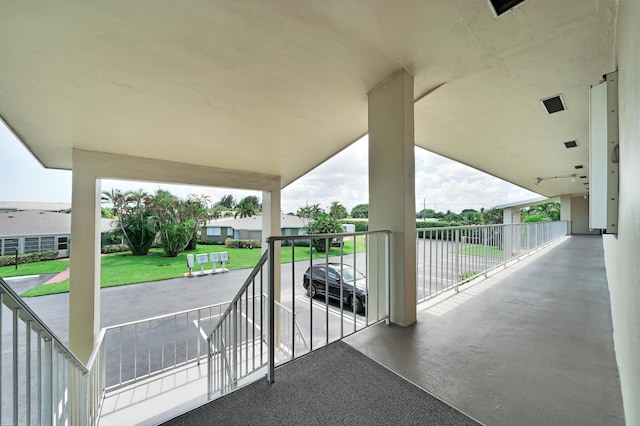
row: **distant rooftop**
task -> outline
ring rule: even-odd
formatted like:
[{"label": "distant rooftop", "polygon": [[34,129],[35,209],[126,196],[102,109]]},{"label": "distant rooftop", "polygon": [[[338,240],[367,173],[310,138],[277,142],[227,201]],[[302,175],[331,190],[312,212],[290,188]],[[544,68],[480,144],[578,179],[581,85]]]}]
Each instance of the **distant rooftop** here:
[{"label": "distant rooftop", "polygon": [[5,211],[19,211],[34,210],[39,211],[62,212],[71,209],[71,203],[55,202],[30,202],[8,201],[0,201],[0,212]]},{"label": "distant rooftop", "polygon": [[[211,220],[207,222],[206,226],[211,227],[228,227],[236,229],[249,230],[262,230],[262,216],[251,216],[253,217],[241,218],[227,218]],[[287,215],[281,215],[281,228],[302,228],[309,222],[296,216]]]},{"label": "distant rooftop", "polygon": [[[66,213],[46,211],[29,210],[25,211],[4,212],[0,214],[0,236],[4,237],[15,236],[44,235],[63,235],[71,233],[71,215]],[[101,232],[105,232],[114,228],[114,219],[103,219],[101,221]]]}]

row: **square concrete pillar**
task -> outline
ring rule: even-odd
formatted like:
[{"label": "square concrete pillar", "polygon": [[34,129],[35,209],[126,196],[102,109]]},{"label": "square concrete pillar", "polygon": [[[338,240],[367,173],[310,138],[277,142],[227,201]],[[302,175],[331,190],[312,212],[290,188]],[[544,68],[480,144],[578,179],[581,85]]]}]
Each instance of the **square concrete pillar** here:
[{"label": "square concrete pillar", "polygon": [[[390,275],[391,321],[402,326],[408,326],[416,321],[416,220],[415,187],[414,130],[414,108],[413,77],[404,70],[399,70],[379,84],[368,96],[369,144],[369,230],[388,230],[392,232],[390,244]],[[372,264],[368,272],[375,274],[378,269]],[[372,305],[378,301],[370,299],[368,303]]]},{"label": "square concrete pillar", "polygon": [[[281,191],[279,187],[269,191],[263,191],[262,196],[262,205],[263,209],[262,220],[262,231],[263,253],[267,248],[266,239],[271,236],[277,236],[281,235]],[[280,262],[281,262],[280,249],[281,244],[278,241],[275,246],[275,251],[273,254],[276,267],[274,272],[275,294],[275,301],[281,301],[281,290],[280,277],[281,273]]]},{"label": "square concrete pillar", "polygon": [[572,200],[570,195],[562,195],[560,198],[561,207],[560,216],[560,220],[567,221],[567,235],[572,235],[572,210],[571,206]]},{"label": "square concrete pillar", "polygon": [[100,331],[100,247],[101,213],[101,183],[96,174],[97,167],[93,163],[92,158],[81,151],[74,150],[73,154],[71,227],[69,313],[69,342],[71,350],[84,364],[88,361],[94,346],[94,342]]}]

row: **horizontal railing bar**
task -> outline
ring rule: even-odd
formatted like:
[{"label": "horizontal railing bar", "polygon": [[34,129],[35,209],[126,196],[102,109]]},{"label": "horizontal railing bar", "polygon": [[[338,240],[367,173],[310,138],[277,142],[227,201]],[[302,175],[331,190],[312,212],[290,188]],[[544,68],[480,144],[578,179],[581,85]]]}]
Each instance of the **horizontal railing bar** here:
[{"label": "horizontal railing bar", "polygon": [[100,349],[104,343],[105,337],[106,339],[106,334],[107,328],[102,328],[95,343],[94,348],[87,363],[87,370],[90,371],[100,355]]},{"label": "horizontal railing bar", "polygon": [[159,320],[168,318],[188,313],[195,312],[201,310],[211,309],[231,303],[232,302],[223,302],[215,304],[209,305],[197,308],[190,309],[168,314],[157,316],[125,323],[106,327],[102,328],[107,331],[124,327],[143,323],[151,321]]},{"label": "horizontal railing bar", "polygon": [[378,231],[366,231],[347,233],[316,234],[305,234],[293,236],[272,236],[267,238],[267,243],[270,241],[278,241],[301,240],[319,239],[326,238],[338,238],[354,236],[358,236],[380,234],[385,234],[390,235],[392,231],[386,230],[382,230]]}]

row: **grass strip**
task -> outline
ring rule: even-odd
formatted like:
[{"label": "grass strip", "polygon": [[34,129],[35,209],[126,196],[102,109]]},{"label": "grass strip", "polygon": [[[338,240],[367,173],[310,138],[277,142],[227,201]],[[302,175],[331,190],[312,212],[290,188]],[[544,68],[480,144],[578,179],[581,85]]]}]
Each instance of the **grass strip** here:
[{"label": "grass strip", "polygon": [[[229,253],[229,262],[224,266],[230,270],[254,268],[262,254],[260,249],[250,249],[230,248],[220,245],[199,245],[196,250],[186,251],[177,257],[171,258],[163,256],[161,249],[152,249],[147,256],[132,256],[130,252],[117,253],[101,256],[101,263],[100,286],[104,288],[170,279],[181,277],[187,272],[186,259],[187,254],[194,254],[225,252]],[[33,297],[69,292],[69,279],[57,283],[40,285],[24,292],[21,297]],[[310,247],[295,247],[295,262],[308,260],[310,256]],[[290,263],[292,259],[292,250],[290,246],[281,248],[281,263]],[[344,244],[344,255],[353,254],[353,239],[347,239]],[[364,252],[364,237],[358,237],[356,243],[358,252]],[[329,256],[340,256],[340,248],[334,246],[330,251]],[[326,254],[313,251],[313,259],[325,258]],[[195,265],[194,272],[199,271],[199,265]],[[70,263],[66,262],[67,268]],[[208,263],[207,268],[212,264]]]}]

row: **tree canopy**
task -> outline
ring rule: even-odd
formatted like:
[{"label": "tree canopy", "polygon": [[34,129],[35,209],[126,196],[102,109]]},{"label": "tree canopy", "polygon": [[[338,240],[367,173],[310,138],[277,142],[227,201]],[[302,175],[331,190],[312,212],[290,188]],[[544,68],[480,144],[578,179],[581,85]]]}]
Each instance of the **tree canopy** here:
[{"label": "tree canopy", "polygon": [[234,215],[235,218],[239,217],[242,218],[255,216],[261,212],[261,204],[256,196],[248,196],[240,200],[236,205],[236,211]]},{"label": "tree canopy", "polygon": [[352,208],[351,213],[351,217],[354,218],[368,218],[368,211],[369,209],[368,204],[359,204]]},{"label": "tree canopy", "polygon": [[131,250],[132,254],[137,256],[146,255],[154,242],[159,241],[165,255],[173,258],[178,255],[193,242],[194,246],[199,223],[210,218],[208,197],[192,195],[185,200],[180,199],[165,190],[159,189],[154,196],[141,190],[123,192],[115,189],[103,192],[102,201],[111,204],[118,226],[116,234],[122,237]]},{"label": "tree canopy", "polygon": [[110,191],[104,191],[102,197],[103,202],[107,202],[112,205],[114,213],[117,219],[118,231],[115,233],[123,237],[126,244],[128,245],[134,256],[146,255],[155,239],[156,231],[152,218],[153,214],[151,203],[151,196],[142,190],[122,192],[118,189],[113,189]]},{"label": "tree canopy", "polygon": [[346,209],[342,204],[337,201],[333,201],[331,205],[329,211],[330,216],[334,218],[335,219],[342,219],[347,217],[348,213]]},{"label": "tree canopy", "polygon": [[[341,227],[335,218],[328,214],[323,212],[308,224],[306,228],[309,234],[331,234],[338,233],[342,231]],[[318,252],[325,252],[330,249],[331,239],[326,239],[312,239],[312,247]]]},{"label": "tree canopy", "polygon": [[541,222],[556,221],[560,220],[560,202],[551,202],[549,203],[541,204],[521,209],[521,222]]}]

